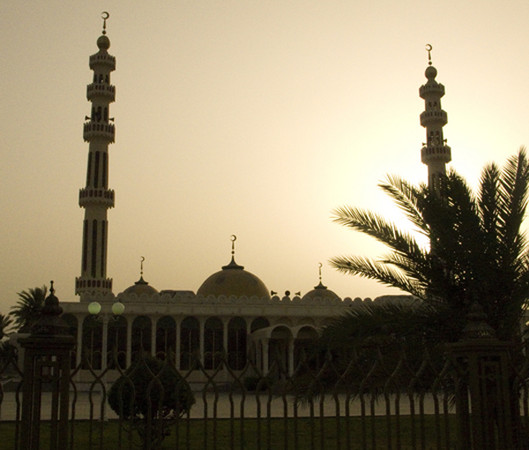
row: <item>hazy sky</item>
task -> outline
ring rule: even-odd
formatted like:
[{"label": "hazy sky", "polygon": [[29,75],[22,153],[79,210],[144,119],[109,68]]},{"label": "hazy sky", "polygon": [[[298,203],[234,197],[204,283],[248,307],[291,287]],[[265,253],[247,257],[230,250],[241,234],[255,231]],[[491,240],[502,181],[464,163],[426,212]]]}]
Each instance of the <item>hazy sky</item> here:
[{"label": "hazy sky", "polygon": [[114,279],[114,293],[119,293],[139,278],[139,256],[146,256],[144,278],[158,289],[198,289],[203,280],[230,260],[230,234],[237,234],[237,262],[261,278],[270,290],[306,292],[318,283],[318,262],[324,262],[323,283],[343,297],[370,297],[395,292],[375,283],[339,274],[328,266],[326,260],[338,254],[381,255],[384,251],[359,234],[331,222],[331,209],[344,204],[364,206],[392,217],[395,213],[376,186],[390,172],[418,182],[426,179],[426,167],[420,163],[420,149],[426,135],[418,120],[425,103],[417,96],[427,63],[426,43],[433,44],[433,62],[447,91],[442,103],[450,118],[444,134],[452,148],[453,166],[474,183],[486,161],[502,162],[529,141],[529,54],[528,47],[529,2],[524,1],[421,1],[253,0],[149,1],[17,1],[0,1],[1,76],[0,133],[1,284],[0,313],[16,302],[17,292],[54,281],[61,301],[75,301],[74,280],[80,273],[83,210],[78,207],[78,191],[85,183],[88,146],[82,139],[82,124],[91,107],[86,100],[86,85],[92,80],[87,57],[97,51],[96,41],[102,29],[101,11],[109,10],[108,34],[117,64],[112,80],[118,96],[110,111],[116,125],[116,143],[110,146],[110,187],[116,191],[116,207],[109,211],[109,247],[108,276]]}]

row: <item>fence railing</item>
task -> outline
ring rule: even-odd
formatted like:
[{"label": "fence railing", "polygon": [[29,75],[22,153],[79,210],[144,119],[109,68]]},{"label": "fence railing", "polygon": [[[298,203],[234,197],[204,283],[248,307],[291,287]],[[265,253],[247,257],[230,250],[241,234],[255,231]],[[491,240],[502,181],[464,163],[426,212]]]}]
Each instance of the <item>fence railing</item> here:
[{"label": "fence railing", "polygon": [[[140,352],[130,368],[124,371],[116,361],[104,370],[93,370],[86,359],[68,374],[67,448],[56,443],[61,430],[53,422],[59,423],[60,398],[55,395],[59,386],[52,369],[57,357],[39,358],[39,398],[31,397],[32,404],[39,403],[38,414],[34,411],[30,422],[25,418],[22,398],[28,383],[27,372],[21,371],[15,354],[5,354],[0,369],[1,386],[0,393],[0,448],[28,448],[28,426],[37,426],[38,448],[103,449],[162,448],[193,449],[379,449],[526,448],[526,431],[529,426],[529,395],[527,387],[528,362],[525,351],[504,345],[491,349],[492,341],[480,341],[481,354],[469,340],[466,346],[412,350],[396,342],[358,346],[345,355],[303,353],[294,372],[289,375],[282,358],[271,355],[269,372],[262,374],[250,356],[243,370],[232,370],[222,352],[212,356],[217,362],[216,369],[206,370],[198,357],[190,370],[178,371],[170,358],[158,359]],[[481,395],[487,408],[478,409],[472,395]],[[472,373],[482,371],[476,379]]]},{"label": "fence railing", "polygon": [[[245,365],[236,369],[224,351],[201,355],[191,354],[188,370],[178,370],[170,351],[153,356],[140,349],[130,367],[123,369],[118,348],[110,352],[110,363],[101,368],[92,366],[89,351],[76,348],[68,326],[60,317],[62,311],[51,288],[51,293],[30,336],[20,339],[23,357],[7,345],[0,346],[0,447],[26,450],[105,449],[275,449],[484,449],[529,449],[529,357],[525,343],[516,344],[498,341],[478,305],[472,306],[462,340],[451,344],[417,342],[390,336],[365,341],[344,351],[330,352],[306,345],[293,361],[285,356],[281,345],[270,346],[264,372],[254,349],[249,347]],[[78,364],[73,363],[79,351],[83,356]]]}]

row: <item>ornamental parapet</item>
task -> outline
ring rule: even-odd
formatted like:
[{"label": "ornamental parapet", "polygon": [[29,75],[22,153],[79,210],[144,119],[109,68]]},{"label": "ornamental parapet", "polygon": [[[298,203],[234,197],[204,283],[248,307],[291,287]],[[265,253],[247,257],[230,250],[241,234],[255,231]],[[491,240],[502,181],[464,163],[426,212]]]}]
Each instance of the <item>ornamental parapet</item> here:
[{"label": "ornamental parapet", "polygon": [[90,295],[98,293],[102,295],[110,294],[112,290],[112,279],[101,279],[81,277],[77,277],[75,283],[75,293],[78,295]]},{"label": "ornamental parapet", "polygon": [[446,163],[451,161],[451,148],[446,145],[441,146],[426,146],[421,149],[421,162],[426,163],[431,162],[435,160],[446,162]]},{"label": "ornamental parapet", "polygon": [[102,188],[83,188],[79,190],[79,206],[84,207],[89,204],[102,204],[110,208],[114,207],[115,194],[113,190]]},{"label": "ornamental parapet", "polygon": [[88,142],[95,138],[103,138],[109,142],[114,142],[115,133],[115,129],[114,124],[108,123],[101,123],[90,121],[85,123],[84,122],[84,126],[83,135],[84,141]]},{"label": "ornamental parapet", "polygon": [[439,83],[434,83],[436,84],[426,84],[420,87],[419,90],[420,97],[424,99],[424,98],[430,94],[436,94],[439,98],[445,95],[445,86]]},{"label": "ornamental parapet", "polygon": [[87,86],[87,100],[91,101],[96,98],[100,98],[102,97],[106,99],[110,102],[115,102],[115,86],[113,85],[102,83],[92,83]]},{"label": "ornamental parapet", "polygon": [[425,127],[428,125],[435,124],[446,125],[447,121],[447,113],[443,110],[434,110],[430,111],[424,111],[420,116],[420,121],[421,125]]},{"label": "ornamental parapet", "polygon": [[89,61],[89,66],[93,71],[97,67],[105,66],[109,67],[111,71],[115,70],[116,64],[116,57],[112,56],[105,52],[99,52],[95,54],[90,56]]}]

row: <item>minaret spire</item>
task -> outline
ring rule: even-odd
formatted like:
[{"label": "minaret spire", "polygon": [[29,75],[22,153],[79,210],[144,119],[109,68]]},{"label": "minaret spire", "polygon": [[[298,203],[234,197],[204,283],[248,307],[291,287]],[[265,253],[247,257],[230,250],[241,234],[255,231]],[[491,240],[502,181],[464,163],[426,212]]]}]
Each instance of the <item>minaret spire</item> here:
[{"label": "minaret spire", "polygon": [[421,152],[421,161],[428,166],[428,185],[433,189],[437,189],[440,177],[446,174],[446,163],[451,162],[451,150],[443,136],[443,128],[447,121],[447,114],[441,107],[441,98],[445,95],[445,90],[444,86],[436,81],[437,70],[432,64],[431,56],[432,46],[429,44],[425,46],[428,53],[428,66],[425,72],[427,83],[419,88],[419,93],[421,98],[425,100],[425,110],[420,116],[420,122],[422,126],[426,128],[426,142],[423,146]]},{"label": "minaret spire", "polygon": [[93,82],[87,86],[87,100],[91,102],[91,115],[85,118],[83,137],[85,142],[89,143],[86,186],[79,191],[79,206],[85,209],[83,229],[81,276],[76,279],[76,294],[80,295],[82,300],[89,296],[112,293],[112,280],[106,277],[108,232],[107,209],[114,207],[114,191],[108,188],[108,145],[114,142],[115,129],[113,119],[109,117],[109,104],[115,101],[115,87],[110,84],[110,73],[115,70],[115,57],[110,55],[107,50],[110,46],[110,41],[106,34],[106,27],[109,16],[108,12],[103,12],[101,16],[103,20],[103,28],[102,35],[97,39],[98,52],[90,57],[89,66],[93,73]]}]

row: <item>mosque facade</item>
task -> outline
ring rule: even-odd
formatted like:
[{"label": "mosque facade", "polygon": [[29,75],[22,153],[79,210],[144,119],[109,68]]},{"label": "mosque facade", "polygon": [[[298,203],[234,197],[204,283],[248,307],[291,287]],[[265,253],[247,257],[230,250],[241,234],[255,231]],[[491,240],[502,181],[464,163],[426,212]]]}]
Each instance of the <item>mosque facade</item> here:
[{"label": "mosque facade", "polygon": [[[162,358],[170,356],[178,369],[192,371],[200,366],[203,370],[195,371],[198,377],[206,371],[214,371],[221,367],[221,359],[225,360],[224,370],[241,371],[250,359],[261,372],[268,373],[272,358],[279,359],[288,372],[293,372],[304,349],[313,344],[321,328],[351,309],[371,299],[341,298],[322,283],[320,270],[319,284],[304,295],[286,293],[281,297],[268,289],[263,281],[236,262],[235,243],[236,237],[232,236],[231,261],[206,279],[197,290],[158,290],[144,280],[142,267],[139,280],[117,295],[112,292],[112,279],[107,277],[108,222],[107,211],[114,206],[114,191],[108,187],[109,147],[114,141],[115,127],[110,114],[110,105],[115,99],[115,88],[111,83],[111,74],[115,69],[116,59],[108,53],[110,41],[106,34],[106,14],[102,34],[97,41],[98,51],[89,58],[89,66],[93,74],[92,81],[87,87],[87,99],[91,105],[91,114],[84,119],[83,136],[88,145],[86,184],[79,192],[79,204],[84,210],[81,256],[81,274],[75,281],[76,294],[80,296],[80,302],[61,302],[64,312],[63,317],[77,341],[75,366],[81,366],[80,377],[83,371],[104,371],[108,369],[113,373],[130,366],[136,354],[143,351]],[[425,101],[425,110],[421,115],[421,124],[426,128],[427,140],[421,151],[422,160],[429,168],[429,182],[434,183],[437,175],[445,172],[445,165],[450,159],[450,149],[443,138],[442,129],[447,121],[446,113],[441,108],[440,100],[444,93],[444,87],[435,81],[436,71],[430,60],[426,73],[427,83],[420,88],[420,95]],[[387,301],[390,295],[373,301]]]}]

